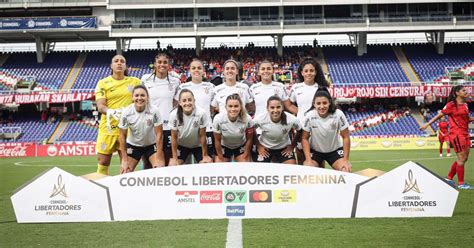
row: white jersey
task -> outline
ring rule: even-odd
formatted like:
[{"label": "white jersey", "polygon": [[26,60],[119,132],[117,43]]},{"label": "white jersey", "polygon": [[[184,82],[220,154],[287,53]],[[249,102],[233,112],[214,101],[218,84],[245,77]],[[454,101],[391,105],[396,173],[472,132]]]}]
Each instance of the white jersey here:
[{"label": "white jersey", "polygon": [[335,113],[329,115],[325,118],[320,117],[316,110],[308,112],[305,116],[303,127],[303,130],[310,133],[310,145],[311,149],[318,152],[327,153],[332,152],[343,146],[341,137],[340,132],[348,128],[349,126],[348,122],[344,114],[340,109],[336,109]]},{"label": "white jersey", "polygon": [[[206,112],[209,120],[211,119],[211,114],[210,110],[212,101],[214,96],[214,85],[209,82],[196,83],[188,82],[183,84],[179,85],[175,96],[175,100],[179,102],[179,95],[182,90],[185,89],[192,91],[195,99],[195,104]],[[208,126],[207,131],[212,131],[212,124],[210,121]]]},{"label": "white jersey", "polygon": [[272,149],[282,149],[291,144],[289,133],[292,129],[301,130],[301,125],[299,121],[296,117],[291,114],[285,112],[281,113],[286,115],[287,123],[286,125],[282,125],[281,122],[275,123],[271,120],[270,114],[268,112],[259,116],[254,119],[255,125],[256,128],[260,128],[261,134],[258,139],[261,145],[267,148]]},{"label": "white jersey", "polygon": [[290,91],[289,95],[290,101],[297,104],[298,106],[298,111],[297,116],[301,123],[303,123],[305,113],[310,109],[313,103],[312,102],[315,94],[318,88],[318,84],[308,85],[307,84],[303,82],[304,83],[298,83],[293,85]]},{"label": "white jersey", "polygon": [[128,129],[127,139],[126,142],[134,146],[143,147],[152,145],[156,143],[156,134],[154,128],[163,124],[162,120],[159,113],[158,109],[152,106],[148,108],[141,112],[137,112],[133,103],[124,109],[121,116],[118,127],[121,129]]},{"label": "white jersey", "polygon": [[183,113],[183,123],[178,123],[177,109],[173,110],[170,115],[170,126],[171,130],[178,130],[178,145],[188,148],[195,148],[200,146],[199,129],[207,127],[209,120],[205,111],[198,107],[195,107],[194,111],[189,116]]},{"label": "white jersey", "polygon": [[170,112],[173,110],[173,100],[180,82],[177,78],[170,76],[166,76],[168,78],[160,79],[153,74],[144,74],[141,79],[142,83],[147,89],[149,93],[150,103],[158,109],[163,120],[163,130],[171,130],[168,124]]},{"label": "white jersey", "polygon": [[219,85],[214,88],[215,95],[211,105],[218,108],[220,113],[226,113],[225,105],[227,97],[230,95],[237,93],[239,94],[241,98],[244,105],[245,105],[252,102],[253,100],[250,95],[249,92],[249,88],[246,84],[238,82],[233,86],[229,86],[224,83],[223,83]]},{"label": "white jersey", "polygon": [[227,148],[234,149],[239,147],[245,144],[246,140],[246,135],[245,131],[250,128],[252,128],[254,124],[250,116],[247,113],[245,120],[242,120],[239,116],[235,122],[230,121],[226,113],[219,113],[214,117],[213,124],[213,132],[221,134],[221,144]]},{"label": "white jersey", "polygon": [[284,101],[288,100],[289,98],[284,85],[278,82],[272,82],[269,84],[264,84],[261,82],[252,85],[249,90],[250,96],[254,99],[256,108],[255,116],[259,116],[267,111],[267,101],[270,97],[274,95],[280,97]]}]

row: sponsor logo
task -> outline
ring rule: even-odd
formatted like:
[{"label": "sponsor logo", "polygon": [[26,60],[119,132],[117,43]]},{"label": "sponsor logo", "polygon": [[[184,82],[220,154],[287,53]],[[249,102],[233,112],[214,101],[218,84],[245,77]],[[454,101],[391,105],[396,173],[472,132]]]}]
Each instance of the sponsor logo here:
[{"label": "sponsor logo", "polygon": [[226,209],[226,216],[245,216],[245,206],[227,206]]},{"label": "sponsor logo", "polygon": [[393,143],[390,141],[382,141],[381,143],[383,147],[387,148],[392,146]]},{"label": "sponsor logo", "polygon": [[47,152],[48,156],[56,156],[58,152],[57,148],[55,147],[57,146],[52,145],[47,148]]},{"label": "sponsor logo", "polygon": [[296,190],[290,190],[284,189],[286,190],[275,190],[274,193],[274,202],[279,203],[285,203],[296,202],[297,194]]},{"label": "sponsor logo", "polygon": [[415,142],[415,145],[419,147],[421,147],[425,146],[426,142],[422,140],[419,140]]},{"label": "sponsor logo", "polygon": [[58,176],[57,182],[57,186],[56,183],[53,187],[52,194],[51,192],[50,198],[52,198],[58,195],[61,195],[65,197],[68,197],[66,192],[65,185],[62,181],[62,176],[60,173]]},{"label": "sponsor logo", "polygon": [[27,26],[30,28],[34,28],[35,26],[35,21],[34,20],[30,20],[27,22]]},{"label": "sponsor logo", "polygon": [[68,23],[66,19],[61,19],[59,23],[61,27],[66,27]]},{"label": "sponsor logo", "polygon": [[412,170],[409,170],[408,174],[408,178],[406,179],[405,180],[405,185],[404,189],[402,193],[406,193],[410,191],[415,191],[413,192],[421,193],[421,192],[418,186],[416,179],[413,178],[413,174]]},{"label": "sponsor logo", "polygon": [[246,203],[247,201],[247,191],[243,190],[235,190],[233,191],[225,191],[224,194],[224,199],[225,203]]},{"label": "sponsor logo", "polygon": [[253,203],[268,203],[272,202],[272,194],[271,190],[250,190],[249,192],[250,202]]},{"label": "sponsor logo", "polygon": [[27,146],[17,145],[13,147],[10,147],[0,146],[0,157],[21,157],[26,156],[26,152]]},{"label": "sponsor logo", "polygon": [[194,203],[196,202],[196,198],[198,195],[198,191],[176,191],[175,194],[177,197],[177,202],[180,203]]},{"label": "sponsor logo", "polygon": [[[434,200],[427,199],[421,195],[422,193],[416,179],[414,178],[412,170],[408,170],[408,178],[405,179],[405,184],[404,188],[402,192],[403,195],[400,200],[392,200],[387,203],[388,207],[393,208],[398,208],[402,212],[425,212],[426,209],[433,208],[438,206],[438,201]],[[412,191],[419,194],[408,194]]]},{"label": "sponsor logo", "polygon": [[[35,212],[42,213],[48,216],[66,216],[70,215],[74,212],[80,212],[82,209],[82,205],[73,203],[68,201],[69,196],[66,191],[66,186],[62,179],[62,175],[59,173],[57,180],[57,184],[54,184],[52,192],[48,198],[54,198],[49,200],[43,204],[35,205],[34,208]],[[59,195],[66,198],[61,199],[59,198],[53,199]]]},{"label": "sponsor logo", "polygon": [[200,203],[222,203],[222,191],[200,191]]}]

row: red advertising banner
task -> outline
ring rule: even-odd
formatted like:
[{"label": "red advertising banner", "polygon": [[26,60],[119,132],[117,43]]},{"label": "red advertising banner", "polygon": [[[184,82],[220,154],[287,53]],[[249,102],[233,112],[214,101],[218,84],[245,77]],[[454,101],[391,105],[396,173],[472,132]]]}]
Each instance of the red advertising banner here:
[{"label": "red advertising banner", "polygon": [[[353,87],[334,87],[329,89],[333,97],[338,98],[350,98],[354,97],[363,98],[385,98],[404,97],[408,97],[423,96],[427,93],[431,92],[437,97],[445,98],[449,96],[449,93],[452,86],[442,85],[423,85],[418,86],[373,86]],[[465,87],[470,95],[474,94],[474,86],[470,85],[465,86]]]},{"label": "red advertising banner", "polygon": [[0,158],[11,157],[37,157],[60,156],[96,156],[95,142],[74,143],[67,144],[63,144],[41,145],[33,143],[23,143],[20,142],[16,143],[0,143]]},{"label": "red advertising banner", "polygon": [[36,144],[32,143],[0,143],[0,156],[1,158],[14,157],[32,157],[36,156]]},{"label": "red advertising banner", "polygon": [[91,92],[89,93],[58,93],[30,94],[26,94],[4,95],[0,96],[0,104],[7,104],[15,102],[17,104],[25,104],[42,102],[57,103],[72,102],[81,101],[85,100],[90,99],[95,95]]},{"label": "red advertising banner", "polygon": [[64,144],[42,145],[37,145],[37,157],[48,156],[91,156],[96,155],[95,145],[94,141],[90,143],[78,144]]},{"label": "red advertising banner", "polygon": [[[340,87],[336,86],[329,89],[333,97],[338,98],[350,98],[354,97],[363,98],[384,98],[407,97],[424,96],[426,93],[431,92],[437,97],[443,98],[447,98],[452,86],[446,85],[420,85],[418,86],[370,86],[348,87]],[[95,94],[92,92],[87,93],[45,93],[41,94],[37,93],[33,94],[22,94],[0,95],[0,104],[8,104],[14,102],[18,104],[25,104],[41,102],[60,103],[81,101],[93,98]],[[474,85],[466,85],[465,87],[470,95],[474,95]]]}]

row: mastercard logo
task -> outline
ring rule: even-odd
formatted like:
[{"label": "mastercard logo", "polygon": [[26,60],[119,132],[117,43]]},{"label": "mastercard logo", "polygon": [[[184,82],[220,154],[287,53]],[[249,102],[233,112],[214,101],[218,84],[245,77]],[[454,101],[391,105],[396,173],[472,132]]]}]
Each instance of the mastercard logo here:
[{"label": "mastercard logo", "polygon": [[249,193],[250,198],[250,202],[259,203],[265,203],[272,202],[272,194],[271,190],[251,190]]}]

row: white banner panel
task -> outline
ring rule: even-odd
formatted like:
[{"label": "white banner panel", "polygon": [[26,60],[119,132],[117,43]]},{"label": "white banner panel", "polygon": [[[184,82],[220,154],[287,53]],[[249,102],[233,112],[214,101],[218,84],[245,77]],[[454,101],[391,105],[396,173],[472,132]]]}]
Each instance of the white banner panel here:
[{"label": "white banner panel", "polygon": [[458,195],[458,191],[453,187],[448,184],[445,180],[422,166],[413,162],[407,162],[401,166],[377,178],[364,182],[357,186],[356,191],[356,204],[353,211],[352,217],[451,217],[453,213]]},{"label": "white banner panel", "polygon": [[209,219],[233,217],[248,218],[350,218],[356,185],[368,179],[359,175],[341,172],[330,169],[324,169],[293,165],[252,163],[215,163],[152,169],[101,179],[97,182],[109,188],[111,196],[115,220],[193,219]]},{"label": "white banner panel", "polygon": [[58,168],[50,169],[27,184],[11,197],[17,219],[19,223],[40,222],[79,222],[120,220],[201,219],[243,218],[339,218],[362,217],[401,217],[452,216],[457,198],[458,192],[435,174],[418,164],[409,162],[379,177],[370,179],[364,176],[332,170],[293,165],[255,163],[221,163],[188,165],[153,169],[103,178],[94,183],[68,173]]},{"label": "white banner panel", "polygon": [[81,178],[55,167],[47,171],[18,190],[11,198],[17,220],[20,223],[49,222],[79,222],[108,221],[113,220],[113,216],[108,195],[107,189],[103,186]]}]

